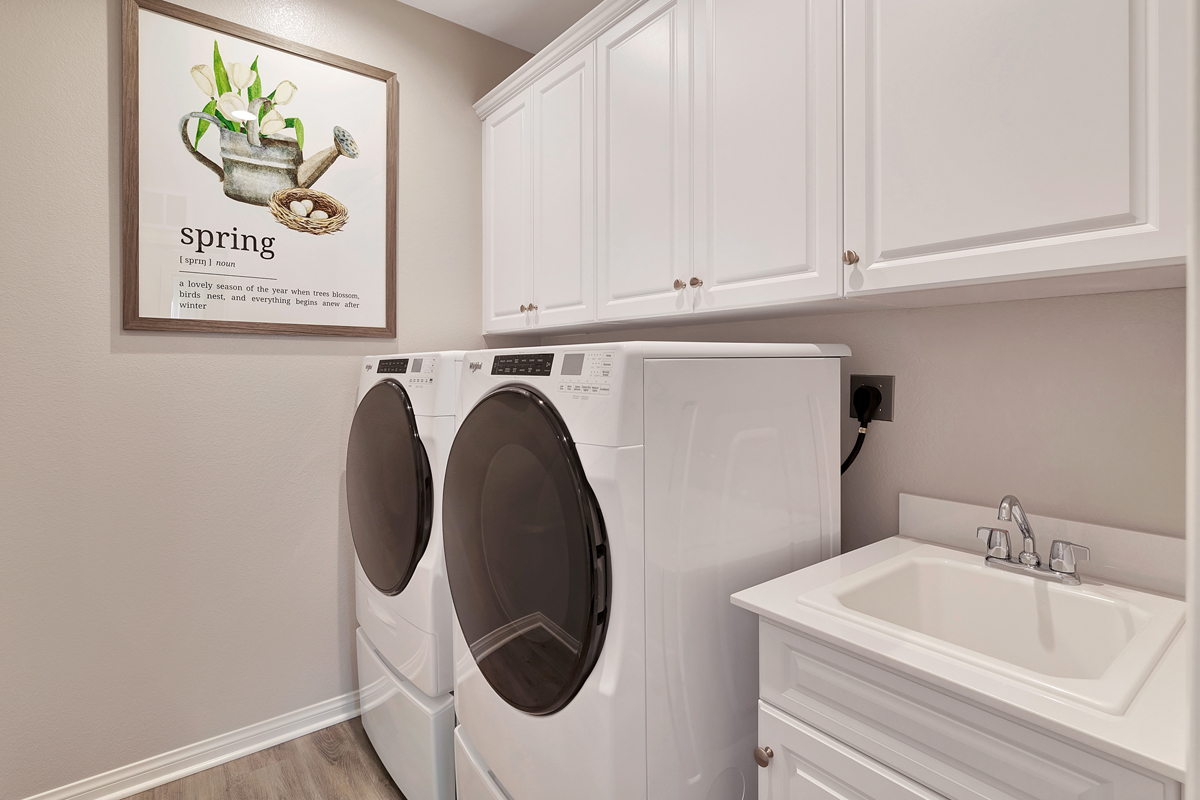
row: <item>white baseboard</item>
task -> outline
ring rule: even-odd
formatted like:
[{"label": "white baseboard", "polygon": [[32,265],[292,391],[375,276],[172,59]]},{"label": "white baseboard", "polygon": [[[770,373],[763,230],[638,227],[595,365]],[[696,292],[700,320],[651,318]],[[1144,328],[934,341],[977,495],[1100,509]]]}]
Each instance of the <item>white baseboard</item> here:
[{"label": "white baseboard", "polygon": [[54,789],[30,797],[25,800],[118,800],[233,760],[358,716],[361,705],[360,691],[355,691],[261,722]]}]

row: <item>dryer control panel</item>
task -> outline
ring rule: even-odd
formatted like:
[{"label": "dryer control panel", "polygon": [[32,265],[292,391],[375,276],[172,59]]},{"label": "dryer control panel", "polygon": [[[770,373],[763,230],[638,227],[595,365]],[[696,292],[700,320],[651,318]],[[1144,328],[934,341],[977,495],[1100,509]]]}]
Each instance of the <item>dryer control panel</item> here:
[{"label": "dryer control panel", "polygon": [[434,374],[437,361],[437,357],[418,357],[412,359],[410,365],[410,376],[406,384],[413,386],[422,386],[434,384]]},{"label": "dryer control panel", "polygon": [[403,374],[407,373],[409,362],[409,358],[399,358],[397,359],[383,359],[379,361],[376,374]]},{"label": "dryer control panel", "polygon": [[377,375],[392,374],[401,374],[407,376],[404,382],[406,386],[415,387],[431,385],[434,381],[434,374],[437,361],[437,357],[418,357],[414,358],[404,358],[380,359],[376,371]]},{"label": "dryer control panel", "polygon": [[551,352],[550,354],[535,354],[501,355],[496,356],[493,361],[491,375],[531,376],[546,377],[551,375],[554,357]]},{"label": "dryer control panel", "polygon": [[615,361],[615,352],[564,353],[558,388],[559,393],[585,396],[610,394]]}]

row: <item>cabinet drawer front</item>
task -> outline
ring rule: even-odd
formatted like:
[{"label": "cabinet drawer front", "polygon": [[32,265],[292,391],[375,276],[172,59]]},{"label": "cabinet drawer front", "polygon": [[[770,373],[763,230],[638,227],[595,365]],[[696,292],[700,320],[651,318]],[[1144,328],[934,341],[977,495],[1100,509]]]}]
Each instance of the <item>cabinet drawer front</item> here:
[{"label": "cabinet drawer front", "polygon": [[1047,800],[1179,800],[1180,784],[1157,778],[1052,737],[813,640],[764,621],[760,623],[760,679],[762,699],[951,800],[996,800],[1012,798]]},{"label": "cabinet drawer front", "polygon": [[770,747],[773,753],[770,765],[760,773],[759,800],[939,800],[939,796],[833,739],[760,701],[759,706],[759,728],[760,746]]}]

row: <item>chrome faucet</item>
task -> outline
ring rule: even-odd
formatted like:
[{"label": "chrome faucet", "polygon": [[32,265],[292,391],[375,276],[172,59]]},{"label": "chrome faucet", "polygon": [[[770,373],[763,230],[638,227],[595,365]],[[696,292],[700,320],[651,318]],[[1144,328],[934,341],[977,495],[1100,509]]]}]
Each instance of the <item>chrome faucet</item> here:
[{"label": "chrome faucet", "polygon": [[1033,567],[1039,567],[1040,559],[1036,551],[1036,544],[1032,528],[1029,523],[1019,499],[1012,495],[1006,495],[1000,503],[998,511],[998,520],[1003,521],[1015,521],[1023,537],[1023,549],[1019,557],[1020,563]]},{"label": "chrome faucet", "polygon": [[1032,528],[1018,499],[1012,495],[1005,495],[1000,504],[997,517],[1001,521],[1015,521],[1024,540],[1022,552],[1016,557],[1012,556],[1008,530],[981,526],[977,531],[977,536],[987,542],[986,565],[1023,573],[1040,579],[1057,580],[1067,585],[1079,585],[1081,582],[1076,570],[1077,560],[1090,560],[1090,548],[1061,540],[1055,540],[1051,546],[1049,567],[1043,567],[1037,551]]}]

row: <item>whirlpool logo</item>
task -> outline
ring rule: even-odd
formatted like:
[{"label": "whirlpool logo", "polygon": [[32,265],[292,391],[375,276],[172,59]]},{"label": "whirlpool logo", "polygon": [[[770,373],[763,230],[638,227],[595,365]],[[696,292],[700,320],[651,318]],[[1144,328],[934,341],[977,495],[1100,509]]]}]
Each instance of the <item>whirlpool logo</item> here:
[{"label": "whirlpool logo", "polygon": [[469,368],[472,373],[476,372],[480,370],[483,366],[482,362],[473,361],[469,363]]}]

